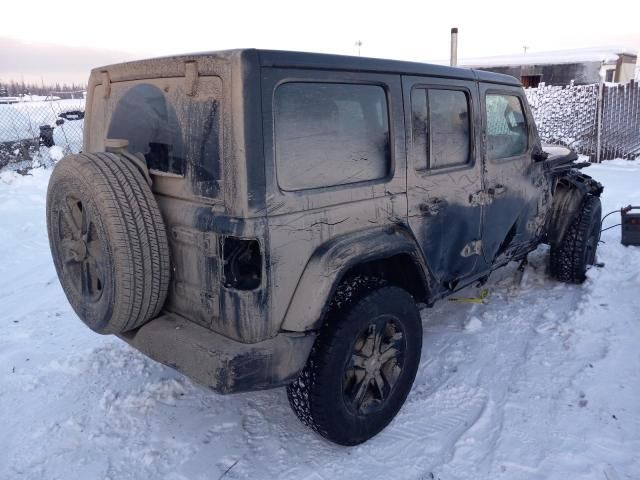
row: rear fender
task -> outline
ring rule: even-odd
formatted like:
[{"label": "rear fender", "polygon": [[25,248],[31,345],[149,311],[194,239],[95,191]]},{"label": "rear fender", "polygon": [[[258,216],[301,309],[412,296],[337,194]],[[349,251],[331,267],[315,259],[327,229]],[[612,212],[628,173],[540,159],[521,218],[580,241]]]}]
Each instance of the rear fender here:
[{"label": "rear fender", "polygon": [[427,289],[431,290],[432,279],[412,235],[405,228],[394,226],[387,226],[344,235],[331,240],[319,247],[314,253],[307,264],[295,291],[286,313],[282,326],[282,330],[302,332],[316,329],[320,327],[329,304],[335,290],[346,273],[359,264],[390,257],[400,254],[408,254],[412,259],[425,283]]}]

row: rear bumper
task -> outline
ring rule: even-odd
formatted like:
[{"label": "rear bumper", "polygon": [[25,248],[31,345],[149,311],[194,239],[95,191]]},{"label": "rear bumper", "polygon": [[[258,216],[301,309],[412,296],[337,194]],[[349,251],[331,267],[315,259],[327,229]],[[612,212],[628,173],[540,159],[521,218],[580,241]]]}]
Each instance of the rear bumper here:
[{"label": "rear bumper", "polygon": [[265,389],[282,385],[295,379],[305,364],[315,339],[315,334],[282,333],[273,338],[252,344],[241,343],[230,339],[173,314],[164,314],[133,331],[120,334],[119,337],[152,359],[175,369],[198,382],[222,394]]}]

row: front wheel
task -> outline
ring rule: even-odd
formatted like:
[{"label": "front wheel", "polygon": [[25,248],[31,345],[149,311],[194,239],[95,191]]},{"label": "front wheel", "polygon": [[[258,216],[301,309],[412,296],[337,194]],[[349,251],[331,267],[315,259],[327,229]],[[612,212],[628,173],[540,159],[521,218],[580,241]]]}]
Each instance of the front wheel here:
[{"label": "front wheel", "polygon": [[585,280],[587,268],[596,262],[596,252],[600,236],[601,218],[601,203],[598,197],[591,195],[586,195],[583,200],[579,211],[567,230],[564,236],[557,245],[552,245],[550,253],[550,271],[553,277],[561,281],[569,283],[581,283]]},{"label": "front wheel", "polygon": [[376,435],[391,422],[402,406],[411,388],[418,368],[422,344],[422,325],[416,303],[409,293],[399,287],[385,286],[368,292],[348,304],[332,310],[320,333],[305,367],[298,378],[287,389],[290,405],[302,422],[329,440],[342,445],[357,445]]}]

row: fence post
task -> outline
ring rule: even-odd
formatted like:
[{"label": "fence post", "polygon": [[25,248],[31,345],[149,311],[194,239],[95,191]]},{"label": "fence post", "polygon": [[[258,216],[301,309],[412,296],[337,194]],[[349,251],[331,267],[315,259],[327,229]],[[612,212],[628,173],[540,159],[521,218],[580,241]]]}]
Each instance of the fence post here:
[{"label": "fence post", "polygon": [[596,163],[601,163],[601,142],[602,120],[603,107],[604,97],[603,93],[604,89],[604,75],[605,73],[601,66],[599,74],[599,79],[597,101],[597,109],[596,128],[597,132],[596,149]]}]

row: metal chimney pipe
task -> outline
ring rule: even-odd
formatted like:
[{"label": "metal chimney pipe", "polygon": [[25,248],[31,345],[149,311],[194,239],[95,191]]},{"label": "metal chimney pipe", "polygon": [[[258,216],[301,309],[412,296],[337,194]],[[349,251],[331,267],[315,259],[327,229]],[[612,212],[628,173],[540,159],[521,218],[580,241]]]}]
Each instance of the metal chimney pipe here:
[{"label": "metal chimney pipe", "polygon": [[450,65],[452,66],[457,66],[457,54],[458,32],[458,28],[454,27],[455,28],[451,28],[451,42]]}]

